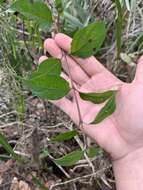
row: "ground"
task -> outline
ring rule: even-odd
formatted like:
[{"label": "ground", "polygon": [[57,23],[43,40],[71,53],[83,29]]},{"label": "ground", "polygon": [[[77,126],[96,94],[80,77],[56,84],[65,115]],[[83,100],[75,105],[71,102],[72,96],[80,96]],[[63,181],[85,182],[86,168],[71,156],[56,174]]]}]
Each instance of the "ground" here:
[{"label": "ground", "polygon": [[[49,139],[60,132],[77,128],[66,114],[50,103],[33,96],[27,89],[23,88],[15,76],[17,73],[25,76],[31,68],[30,62],[35,69],[39,56],[43,54],[43,40],[50,36],[50,31],[48,34],[43,32],[39,33],[36,26],[33,22],[25,21],[24,25],[16,13],[14,18],[4,11],[0,13],[0,104],[0,132],[4,134],[16,153],[24,157],[24,162],[21,164],[12,159],[10,155],[0,145],[0,190],[35,190],[48,188],[52,190],[108,190],[110,189],[115,190],[115,182],[109,156],[94,142],[81,134],[75,139],[62,143],[52,143]],[[122,44],[120,58],[117,62],[116,57],[115,21],[117,14],[115,6],[110,0],[99,0],[95,1],[83,0],[62,0],[65,4],[65,9],[67,22],[65,28],[66,32],[71,33],[67,30],[71,30],[76,26],[81,26],[85,24],[84,22],[92,21],[100,19],[105,20],[108,27],[107,36],[104,46],[96,56],[107,68],[123,81],[129,82],[133,79],[136,66],[137,59],[143,52],[143,4],[142,0],[130,1],[131,5],[130,9],[124,4],[124,18],[122,36]],[[78,148],[85,144],[85,141],[89,148],[91,146],[97,150],[97,154],[91,159],[92,162],[85,158],[81,160],[75,165],[71,167],[60,167],[54,163],[53,159],[57,158]],[[8,5],[12,1],[6,1]],[[18,66],[14,64],[18,62]],[[42,185],[38,186],[40,182]]]},{"label": "ground", "polygon": [[[9,87],[6,87],[5,83],[2,82],[0,92],[2,95],[0,99],[1,113],[0,119],[1,125],[0,129],[7,138],[9,142],[14,149],[16,153],[25,157],[25,161],[22,165],[11,159],[5,150],[1,146],[0,151],[4,158],[0,162],[0,189],[7,190],[16,190],[18,185],[21,186],[25,186],[25,190],[27,188],[32,189],[36,189],[35,185],[32,180],[32,175],[36,176],[45,186],[52,187],[53,183],[53,189],[79,189],[83,190],[87,188],[93,190],[97,185],[97,189],[106,190],[110,188],[107,186],[114,186],[114,178],[112,182],[113,176],[110,163],[105,154],[100,150],[96,157],[95,156],[92,160],[94,167],[94,174],[86,159],[81,160],[76,166],[64,168],[60,168],[52,162],[52,157],[57,158],[64,154],[76,149],[79,148],[79,143],[75,140],[71,140],[67,142],[63,143],[59,143],[53,144],[48,141],[48,139],[59,132],[63,132],[72,127],[77,128],[72,122],[69,117],[56,107],[50,103],[44,102],[38,98],[34,97],[29,93],[25,90],[25,107],[24,120],[20,122],[18,113],[13,108]],[[46,152],[47,148],[51,155],[49,156],[45,155],[39,162],[38,156],[39,158],[39,151],[43,150],[43,148]],[[96,148],[97,146],[95,143],[88,140],[89,144]],[[83,139],[83,138],[82,135],[78,137],[81,144]],[[23,189],[19,187],[19,190]],[[110,179],[108,182],[108,178]]]}]

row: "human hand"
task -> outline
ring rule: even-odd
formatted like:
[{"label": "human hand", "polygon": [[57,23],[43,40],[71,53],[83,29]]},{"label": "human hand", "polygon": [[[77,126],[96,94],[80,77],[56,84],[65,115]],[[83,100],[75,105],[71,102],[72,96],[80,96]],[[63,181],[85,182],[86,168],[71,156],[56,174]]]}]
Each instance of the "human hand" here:
[{"label": "human hand", "polygon": [[[78,91],[85,92],[96,92],[101,91],[101,92],[116,88],[118,91],[116,98],[116,111],[109,117],[100,123],[95,125],[85,124],[93,121],[96,115],[104,104],[96,105],[86,101],[83,101],[79,96],[77,91],[78,102],[79,103],[82,120],[84,123],[83,132],[93,139],[106,151],[111,155],[113,159],[119,159],[125,156],[134,151],[143,147],[143,121],[142,123],[143,115],[143,107],[142,103],[143,91],[143,57],[138,61],[136,74],[135,78],[133,82],[129,84],[121,81],[112,74],[101,64],[92,56],[92,57],[85,59],[78,58],[74,57],[66,56],[66,59],[61,55],[63,55],[62,50],[66,52],[70,52],[70,46],[72,39],[64,34],[58,33],[54,39],[47,39],[44,44],[45,50],[52,56],[56,58],[61,59],[63,69],[66,74],[61,74],[66,80],[70,81],[69,73],[69,69],[73,81]],[[57,106],[67,113],[77,125],[79,121],[79,117],[76,102],[72,90],[70,94],[74,98],[70,100],[65,97],[60,100],[52,102]],[[45,56],[40,57],[40,62],[48,58]],[[68,69],[67,65],[66,60],[67,60],[69,67]]]}]

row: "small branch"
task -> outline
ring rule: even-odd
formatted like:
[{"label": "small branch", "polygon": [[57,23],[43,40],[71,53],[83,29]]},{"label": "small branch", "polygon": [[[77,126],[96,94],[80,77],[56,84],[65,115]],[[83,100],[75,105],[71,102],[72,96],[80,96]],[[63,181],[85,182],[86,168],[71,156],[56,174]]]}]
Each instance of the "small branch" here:
[{"label": "small branch", "polygon": [[47,122],[48,119],[48,115],[47,106],[47,102],[43,100],[43,102],[42,100],[44,108],[45,114],[45,118]]},{"label": "small branch", "polygon": [[[94,166],[92,162],[85,151],[85,147],[86,148],[83,144],[78,136],[75,136],[74,138],[84,153],[84,156],[88,164],[92,169],[93,174],[95,171]],[[72,130],[72,127],[70,127],[70,130]]]},{"label": "small branch", "polygon": [[82,150],[83,152],[84,150],[84,156],[92,170],[93,174],[95,171],[94,166],[92,162],[85,151],[85,148],[83,144],[78,136],[76,136],[75,139],[79,145]]},{"label": "small branch", "polygon": [[0,114],[0,119],[9,115],[13,114],[17,114],[17,111],[15,110],[1,115]]},{"label": "small branch", "polygon": [[98,175],[102,172],[103,172],[112,167],[112,165],[109,165],[109,166],[102,169],[96,172],[86,175],[72,179],[64,182],[58,183],[54,185],[51,186],[49,190],[53,190],[52,189],[59,186],[68,184],[74,182],[78,181],[85,178],[92,177],[98,177]]},{"label": "small branch", "polygon": [[75,100],[77,108],[79,119],[79,128],[82,128],[83,126],[82,127],[83,123],[81,113],[79,104],[78,99],[76,92],[76,88],[73,81],[72,76],[69,65],[67,59],[66,55],[64,51],[62,51],[62,58],[61,59],[64,57],[68,70],[69,77],[71,81],[71,86],[73,87],[71,87],[73,90]]},{"label": "small branch", "polygon": [[23,123],[19,122],[15,121],[16,122],[7,123],[1,126],[0,125],[0,129],[3,129],[10,126],[17,125],[21,125]]},{"label": "small branch", "polygon": [[[62,51],[62,56],[63,54],[62,59],[64,56],[68,70],[68,73],[71,81],[71,85],[74,93],[74,96],[78,112],[79,120],[79,129],[82,129],[83,127],[83,122],[80,108],[77,95],[76,92],[76,88],[75,88],[71,73],[69,65],[67,59],[65,52]],[[94,167],[91,161],[90,160],[90,159],[85,151],[87,147],[86,144],[85,134],[84,136],[83,134],[84,142],[85,145],[83,145],[83,144],[79,138],[80,137],[75,137],[75,139],[78,143],[82,150],[83,152],[84,150],[84,155],[86,159],[89,164],[89,165],[92,169],[93,173],[95,172]]]},{"label": "small branch", "polygon": [[14,152],[18,155],[23,156],[21,157],[26,157],[30,159],[32,157],[30,155],[22,152],[18,151],[15,150]]},{"label": "small branch", "polygon": [[51,8],[52,12],[53,21],[52,32],[52,37],[56,36],[54,35],[58,33],[59,29],[59,25],[60,21],[59,23],[60,17],[60,16],[55,6],[55,5],[54,1],[46,0],[46,2],[47,6]]},{"label": "small branch", "polygon": [[32,150],[32,154],[34,163],[38,166],[39,169],[40,163],[40,157],[39,159],[40,153],[40,141],[38,132],[38,128],[36,126],[35,129],[33,131],[31,136],[32,140],[32,147],[33,145]]}]

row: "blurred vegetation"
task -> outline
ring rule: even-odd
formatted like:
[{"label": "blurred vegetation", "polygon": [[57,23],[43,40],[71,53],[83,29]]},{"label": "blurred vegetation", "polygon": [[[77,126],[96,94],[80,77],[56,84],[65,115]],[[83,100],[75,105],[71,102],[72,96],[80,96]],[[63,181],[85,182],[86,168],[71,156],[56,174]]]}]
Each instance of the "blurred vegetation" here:
[{"label": "blurred vegetation", "polygon": [[[133,53],[141,54],[143,47],[143,10],[142,1],[138,0],[134,1],[134,0],[128,1],[130,0],[121,1],[123,18],[123,23],[124,24],[120,25],[121,21],[117,27],[115,21],[120,14],[115,2],[107,0],[103,1],[87,0],[64,0],[60,1],[58,0],[56,1],[50,1],[50,7],[55,15],[57,16],[57,11],[59,17],[58,26],[58,30],[72,36],[76,30],[85,26],[97,20],[105,20],[107,26],[108,32],[104,46],[104,47],[101,51],[108,63],[109,56],[112,57],[110,61],[112,62],[110,66],[111,68],[114,67],[115,57],[115,49],[116,34],[115,30],[121,31],[118,35],[118,42],[120,37],[121,44],[118,48],[120,52],[130,54],[135,54]],[[46,37],[51,36],[52,27],[45,25],[38,25],[38,23],[28,19],[16,12],[11,11],[10,6],[14,1],[7,1],[1,0],[0,5],[0,61],[2,66],[8,65],[13,68],[16,73],[22,75],[27,71],[31,70],[33,63],[36,64],[39,56],[43,53],[42,45],[43,41]],[[99,55],[99,59],[103,57],[102,55]],[[116,71],[120,70],[120,66]]]}]

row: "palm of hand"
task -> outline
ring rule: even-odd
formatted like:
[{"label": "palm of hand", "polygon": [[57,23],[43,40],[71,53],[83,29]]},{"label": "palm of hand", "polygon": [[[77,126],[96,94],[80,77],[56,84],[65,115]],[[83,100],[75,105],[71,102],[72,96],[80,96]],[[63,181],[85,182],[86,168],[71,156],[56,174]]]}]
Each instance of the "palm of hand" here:
[{"label": "palm of hand", "polygon": [[[105,151],[109,152],[114,159],[122,157],[134,150],[143,146],[143,123],[142,125],[143,113],[142,101],[143,93],[143,76],[141,76],[143,69],[143,59],[141,58],[137,71],[135,80],[130,84],[124,83],[118,79],[107,70],[93,57],[84,60],[76,58],[72,58],[67,56],[67,59],[62,59],[62,62],[64,70],[68,75],[69,72],[65,61],[68,61],[71,76],[74,81],[74,83],[78,89],[83,92],[90,92],[105,91],[115,87],[118,91],[116,99],[116,111],[109,117],[100,123],[96,125],[84,124],[83,130],[87,135],[95,140]],[[58,34],[55,38],[55,40],[51,39],[47,39],[45,42],[45,48],[53,57],[60,58],[62,53],[61,48],[67,52],[70,48],[71,39],[63,34]],[[81,115],[83,123],[90,123],[95,117],[103,105],[95,105],[89,102],[81,100],[77,92],[77,96],[80,108]],[[67,113],[75,123],[79,123],[79,116],[75,99],[74,100],[74,96],[72,102],[66,98],[57,101],[52,102],[59,107]],[[64,74],[64,78],[70,80],[68,76]],[[48,57],[41,57],[40,61],[47,58]],[[71,91],[71,97],[73,94]]]},{"label": "palm of hand", "polygon": [[[97,125],[94,126],[85,124],[84,128],[84,132],[97,141],[100,146],[112,155],[113,158],[118,158],[122,157],[135,149],[143,146],[143,126],[142,122],[143,116],[143,108],[141,103],[143,95],[143,86],[134,81],[132,84],[121,83],[117,86],[119,87],[116,99],[116,109],[115,113]],[[87,123],[92,121],[103,105],[94,105],[79,99],[82,109],[83,120]],[[82,89],[86,92],[86,86],[89,93],[90,89],[88,83],[90,83],[92,79],[83,85]],[[107,81],[110,80],[114,86],[114,82],[112,82],[112,79],[107,77]],[[117,78],[117,82],[119,82],[118,80]],[[108,89],[110,88],[105,88]]]}]

